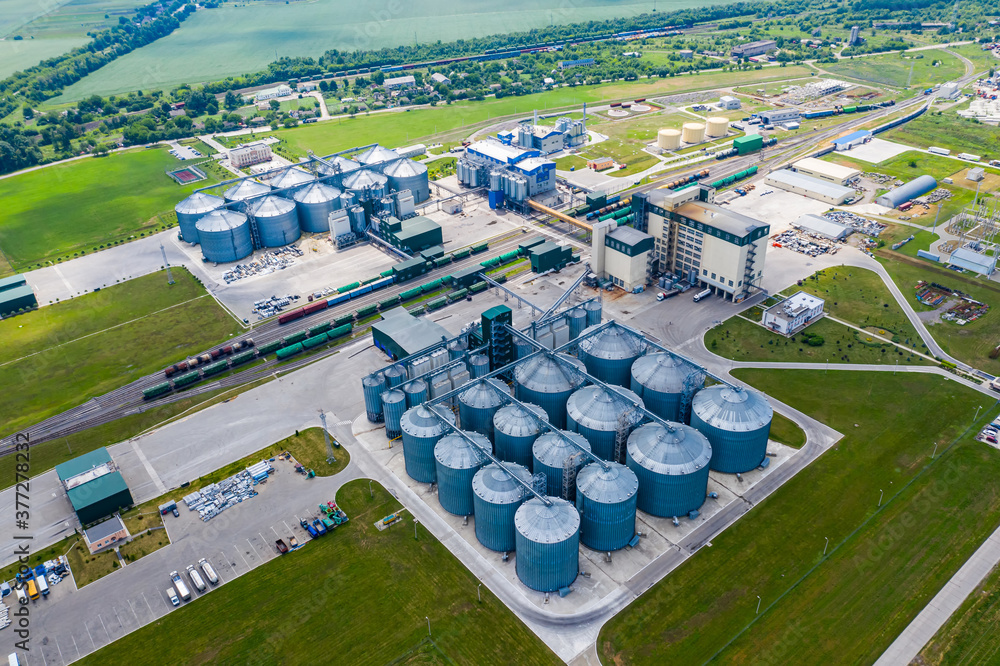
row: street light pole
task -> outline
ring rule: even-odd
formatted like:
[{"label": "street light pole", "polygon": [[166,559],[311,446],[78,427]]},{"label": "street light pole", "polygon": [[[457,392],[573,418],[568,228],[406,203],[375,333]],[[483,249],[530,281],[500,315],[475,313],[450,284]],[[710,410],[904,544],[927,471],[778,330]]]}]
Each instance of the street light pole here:
[{"label": "street light pole", "polygon": [[826,555],[829,541],[829,537],[825,537],[826,541],[823,553],[824,557]]},{"label": "street light pole", "polygon": [[477,587],[477,592],[478,600],[481,604],[481,589],[482,583],[479,583]]},{"label": "street light pole", "polygon": [[757,608],[755,614],[755,615],[759,614],[759,610],[761,603],[761,597],[758,595],[757,594],[758,602]]},{"label": "street light pole", "polygon": [[414,539],[417,540],[417,526],[420,522],[416,519],[414,519]]},{"label": "street light pole", "polygon": [[371,499],[373,499],[372,482],[372,480],[369,481],[369,485],[370,495]]},{"label": "street light pole", "polygon": [[427,621],[428,631],[428,636],[430,637],[432,636],[431,631],[431,627],[429,619],[429,617],[425,616],[425,620]]},{"label": "street light pole", "polygon": [[980,411],[982,408],[981,404],[977,409],[976,416],[974,420],[974,421],[978,420],[978,418]]},{"label": "street light pole", "polygon": [[933,452],[932,453],[932,460],[933,460],[936,454],[936,450],[939,444],[935,443]]},{"label": "street light pole", "polygon": [[878,507],[880,507],[881,503],[883,498],[884,490],[880,489],[880,496],[878,504]]}]

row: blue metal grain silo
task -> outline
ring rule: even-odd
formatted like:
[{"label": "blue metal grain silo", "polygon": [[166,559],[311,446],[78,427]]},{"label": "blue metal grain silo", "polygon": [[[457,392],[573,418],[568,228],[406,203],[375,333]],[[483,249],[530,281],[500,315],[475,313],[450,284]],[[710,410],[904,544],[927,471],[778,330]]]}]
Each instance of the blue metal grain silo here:
[{"label": "blue metal grain silo", "polygon": [[504,403],[503,396],[510,394],[510,388],[502,381],[495,378],[478,380],[469,383],[464,391],[458,395],[459,414],[461,427],[465,430],[471,430],[485,435],[492,442],[494,432],[493,417]]},{"label": "blue metal grain silo", "polygon": [[587,319],[586,326],[591,327],[601,323],[602,315],[602,303],[596,299],[583,304],[583,308],[587,314]]},{"label": "blue metal grain silo", "polygon": [[271,178],[268,184],[275,190],[285,190],[299,187],[312,182],[316,180],[316,176],[298,166],[290,166],[279,172]]},{"label": "blue metal grain silo", "polygon": [[366,409],[366,416],[371,423],[381,423],[384,417],[384,413],[381,398],[382,393],[386,391],[387,385],[384,375],[380,372],[363,378],[363,391]]},{"label": "blue metal grain silo", "polygon": [[582,435],[588,440],[595,455],[605,460],[614,460],[614,452],[618,428],[623,426],[626,435],[643,420],[643,413],[636,408],[644,406],[642,400],[629,389],[621,388],[619,392],[610,392],[601,386],[591,385],[579,389],[571,395],[567,402],[567,428]]},{"label": "blue metal grain silo", "polygon": [[636,474],[626,466],[614,462],[608,463],[606,468],[593,461],[578,472],[577,479],[576,505],[581,517],[581,543],[594,550],[608,552],[624,548],[635,534],[638,481]]},{"label": "blue metal grain silo", "polygon": [[682,414],[682,406],[686,392],[688,407],[696,389],[703,388],[706,376],[703,370],[668,353],[658,352],[643,356],[636,360],[631,369],[631,389],[643,399],[646,409],[665,420],[683,422],[688,420],[687,414]]},{"label": "blue metal grain silo", "polygon": [[638,476],[638,508],[652,515],[662,517],[673,517],[685,515],[701,506],[706,498],[709,473],[709,462],[712,457],[713,450],[707,438],[692,427],[681,424],[672,424],[672,431],[657,423],[648,423],[636,429],[629,437],[627,447],[627,466]]},{"label": "blue metal grain silo", "polygon": [[253,248],[251,237],[250,225],[246,215],[232,210],[218,209],[207,214],[196,222],[196,229],[203,256],[210,262],[225,263],[238,261],[252,254]]},{"label": "blue metal grain silo", "polygon": [[[546,477],[546,494],[553,496],[563,496],[563,481],[564,469],[569,459],[575,456],[574,466],[581,467],[591,459],[580,451],[591,451],[590,445],[582,435],[568,431],[561,431],[565,438],[554,432],[550,431],[543,434],[537,438],[532,448],[533,465],[532,469],[534,473],[543,473]],[[567,439],[572,440],[577,446],[570,443]]]},{"label": "blue metal grain silo", "polygon": [[765,458],[770,427],[773,416],[773,410],[765,397],[756,391],[722,385],[716,385],[697,392],[692,402],[691,424],[706,436],[713,446],[711,469],[725,473],[744,473],[758,467]]},{"label": "blue metal grain silo", "polygon": [[514,373],[516,385],[516,397],[520,400],[541,406],[548,415],[548,419],[555,427],[566,428],[566,402],[570,395],[585,382],[585,377],[573,370],[572,365],[584,370],[583,362],[569,355],[559,354],[560,358],[569,362],[570,366],[546,355],[535,356],[516,366]]},{"label": "blue metal grain silo", "polygon": [[406,378],[406,371],[401,365],[393,365],[385,368],[383,372],[388,387],[393,388],[402,383]]},{"label": "blue metal grain silo", "polygon": [[517,509],[530,494],[523,485],[515,480],[515,476],[526,484],[531,485],[531,473],[524,467],[514,463],[508,463],[504,466],[511,473],[492,463],[480,469],[475,475],[472,484],[473,491],[476,537],[482,545],[497,552],[509,552],[515,550],[516,542],[514,520]]},{"label": "blue metal grain silo", "polygon": [[196,192],[177,204],[175,210],[182,238],[186,242],[195,244],[199,242],[196,224],[199,219],[208,213],[219,208],[225,204],[225,200],[221,197],[201,192]]},{"label": "blue metal grain silo", "polygon": [[436,463],[434,455],[434,447],[442,437],[446,429],[436,414],[440,413],[453,424],[455,420],[450,410],[442,409],[438,412],[433,412],[423,404],[405,411],[401,420],[402,438],[405,468],[408,475],[418,482],[431,483],[436,480]]},{"label": "blue metal grain silo", "polygon": [[386,436],[390,439],[394,439],[401,436],[400,424],[402,416],[406,409],[405,394],[400,390],[389,390],[382,394],[383,410],[385,422],[385,428]]},{"label": "blue metal grain silo", "polygon": [[583,331],[579,345],[580,356],[591,375],[604,382],[621,386],[628,386],[630,382],[630,371],[633,364],[645,351],[647,346],[643,337],[616,325],[612,325],[587,337],[592,327]]},{"label": "blue metal grain silo", "polygon": [[520,406],[513,404],[502,407],[496,413],[493,420],[494,432],[495,455],[502,460],[516,463],[532,470],[532,447],[541,431],[538,421],[529,411],[547,421],[548,417],[544,409],[536,405],[525,403],[526,410]]},{"label": "blue metal grain silo", "polygon": [[475,444],[456,433],[445,435],[435,444],[434,453],[439,501],[445,510],[455,515],[462,516],[472,515],[475,509],[472,486],[474,477],[487,461],[482,452],[490,450],[491,445],[484,435],[472,432],[466,432]]},{"label": "blue metal grain silo", "polygon": [[516,556],[515,565],[517,576],[526,587],[541,592],[552,592],[568,586],[576,579],[579,570],[580,517],[575,507],[569,502],[557,497],[547,498],[549,505],[534,496],[520,505],[515,514],[516,542]]},{"label": "blue metal grain silo", "polygon": [[305,232],[318,233],[325,233],[330,231],[329,214],[341,208],[341,190],[325,183],[315,182],[292,191],[292,197],[296,203],[300,228]]},{"label": "blue metal grain silo", "polygon": [[587,327],[587,310],[581,307],[577,307],[570,311],[567,315],[569,330],[569,335],[570,339],[576,339]]},{"label": "blue metal grain silo", "polygon": [[427,382],[421,379],[417,379],[409,382],[403,386],[403,391],[406,396],[407,408],[414,407],[428,400],[429,396]]},{"label": "blue metal grain silo", "polygon": [[224,191],[224,198],[230,202],[243,201],[263,196],[271,190],[270,186],[261,183],[255,180],[247,178],[239,181]]},{"label": "blue metal grain silo", "polygon": [[489,357],[484,354],[474,354],[469,358],[468,363],[471,378],[475,379],[483,376],[489,373],[490,369]]},{"label": "blue metal grain silo", "polygon": [[292,200],[273,195],[268,195],[253,202],[252,211],[257,227],[261,246],[269,248],[283,246],[293,242],[299,238],[301,234],[296,206]]}]

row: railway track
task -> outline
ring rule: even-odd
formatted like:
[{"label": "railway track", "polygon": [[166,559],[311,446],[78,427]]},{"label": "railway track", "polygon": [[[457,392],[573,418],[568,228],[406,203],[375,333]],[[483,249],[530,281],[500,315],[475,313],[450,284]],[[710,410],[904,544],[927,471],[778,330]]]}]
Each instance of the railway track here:
[{"label": "railway track", "polygon": [[[261,379],[273,373],[279,362],[272,358],[261,364],[238,371],[214,381],[203,381],[193,387],[174,392],[150,401],[143,400],[142,391],[165,381],[162,371],[141,378],[119,388],[91,399],[76,407],[51,417],[0,440],[0,457],[13,453],[16,434],[27,434],[31,446],[63,437],[162,405],[221,389],[238,387]],[[257,345],[272,342],[316,323],[348,314],[360,308],[368,306],[412,288],[412,283],[405,282],[306,316],[290,324],[279,325],[276,318],[248,331],[245,337],[252,337]],[[450,274],[456,270],[479,264],[488,253],[479,253],[430,271],[421,277],[431,280]],[[506,252],[516,248],[524,234],[519,230],[512,230],[490,240],[489,254]],[[281,372],[293,370],[336,353],[338,346],[281,363]],[[354,330],[368,330],[370,323]]]}]

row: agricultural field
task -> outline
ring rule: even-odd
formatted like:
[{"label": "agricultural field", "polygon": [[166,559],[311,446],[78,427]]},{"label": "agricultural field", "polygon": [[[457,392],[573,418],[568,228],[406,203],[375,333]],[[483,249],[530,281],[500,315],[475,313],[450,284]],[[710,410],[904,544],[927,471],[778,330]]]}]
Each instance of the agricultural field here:
[{"label": "agricultural field", "polygon": [[166,170],[180,167],[183,163],[171,156],[164,146],[109,154],[104,157],[89,157],[6,178],[0,179],[0,197],[5,203],[0,219],[0,247],[10,264],[10,269],[0,266],[0,274],[29,270],[49,261],[71,258],[80,251],[91,252],[111,243],[163,228],[165,223],[157,217],[157,213],[168,213],[167,219],[173,223],[173,206],[197,188],[212,184],[208,180],[182,187],[164,174]]},{"label": "agricultural field", "polygon": [[[404,3],[387,2],[346,4],[334,0],[292,1],[285,3],[228,3],[216,9],[200,10],[171,35],[115,61],[67,89],[64,99],[72,102],[96,93],[104,95],[139,89],[154,89],[223,78],[265,68],[277,56],[319,56],[331,48],[347,51],[442,40],[451,41],[458,36],[476,37],[528,30],[556,23],[574,23],[636,15],[654,9],[652,0],[630,0],[625,4],[591,0],[575,1],[571,8],[555,0],[531,3],[521,0],[499,6],[449,1],[421,0]],[[670,4],[671,9],[701,6],[697,0],[678,0]]]},{"label": "agricultural field", "polygon": [[[953,55],[942,50],[934,50],[906,53],[893,53],[840,60],[836,63],[818,65],[824,70],[835,76],[847,78],[899,88],[911,87],[926,88],[961,77],[965,72],[964,63]],[[932,65],[936,61],[940,62],[937,66]]]},{"label": "agricultural field", "polygon": [[164,272],[154,273],[0,322],[0,336],[5,342],[0,348],[0,385],[19,387],[17,391],[4,391],[0,397],[0,412],[5,416],[0,436],[9,434],[156,371],[189,354],[199,352],[241,331],[241,326],[212,299],[189,272],[174,267],[175,285],[167,285]]},{"label": "agricultural field", "polygon": [[995,630],[1000,621],[1000,565],[990,573],[940,629],[919,654],[920,663],[929,666],[936,666],[940,664],[981,664],[996,663],[1000,655],[1000,635]]},{"label": "agricultural field", "polygon": [[995,282],[978,279],[968,274],[960,274],[922,259],[917,259],[883,248],[876,255],[903,294],[913,299],[909,302],[918,313],[929,312],[934,309],[915,300],[915,288],[918,281],[935,282],[949,288],[961,291],[974,299],[988,304],[992,308],[986,315],[975,321],[961,326],[952,322],[939,320],[932,317],[924,317],[928,331],[946,353],[979,369],[994,374],[1000,374],[1000,359],[991,358],[990,354],[1000,343],[1000,329],[997,324],[997,319],[1000,315],[1000,289]]},{"label": "agricultural field", "polygon": [[[390,146],[408,145],[428,137],[448,141],[450,134],[463,139],[473,133],[473,128],[482,127],[518,113],[525,115],[536,108],[542,111],[579,107],[584,103],[621,99],[630,99],[731,85],[737,79],[767,80],[802,74],[804,67],[758,69],[750,72],[721,72],[661,79],[645,79],[628,83],[622,82],[574,88],[568,87],[536,94],[475,102],[466,102],[401,111],[382,112],[312,124],[275,132],[276,136],[285,139],[292,153],[303,156],[311,149],[318,154],[327,154],[375,142]],[[399,117],[400,113],[406,113],[404,120]]]},{"label": "agricultural field", "polygon": [[[82,660],[80,664],[105,664],[116,654],[129,654],[136,663],[297,663],[318,663],[331,661],[330,642],[316,637],[335,634],[337,663],[466,663],[559,664],[558,658],[484,586],[480,604],[476,594],[478,580],[438,541],[421,526],[415,541],[409,515],[402,524],[379,533],[372,523],[402,508],[399,502],[375,482],[373,499],[369,497],[369,481],[357,479],[342,486],[335,499],[351,519],[328,537],[308,543],[303,549],[273,560],[202,597]],[[219,617],[246,617],[243,631],[236,631]],[[310,600],[302,604],[289,606],[289,599]],[[431,637],[427,637],[427,617],[431,624]]]},{"label": "agricultural field", "polygon": [[880,138],[925,149],[931,146],[937,146],[950,149],[955,153],[965,152],[983,156],[983,163],[1000,155],[1000,134],[995,126],[986,125],[974,120],[961,117],[952,112],[930,112],[923,115],[885,133]]},{"label": "agricultural field", "polygon": [[873,336],[864,334],[825,317],[809,326],[802,332],[788,339],[740,316],[735,316],[709,330],[705,336],[706,347],[715,354],[738,361],[755,361],[778,362],[888,364],[924,365],[933,363],[922,357],[905,351],[894,345],[882,342]]},{"label": "agricultural field", "polygon": [[[734,372],[740,379],[844,433],[844,438],[695,555],[605,625],[597,643],[603,663],[630,664],[730,663],[763,664],[872,663],[1000,523],[1000,492],[991,481],[1000,471],[1000,452],[974,441],[970,427],[982,395],[937,375],[743,369]],[[979,424],[993,417],[984,413]]]},{"label": "agricultural field", "polygon": [[[840,266],[822,270],[804,280],[800,289],[825,299],[825,311],[830,315],[917,350],[926,353],[923,343],[878,274],[862,268]],[[799,287],[791,287],[783,292],[788,296]]]}]

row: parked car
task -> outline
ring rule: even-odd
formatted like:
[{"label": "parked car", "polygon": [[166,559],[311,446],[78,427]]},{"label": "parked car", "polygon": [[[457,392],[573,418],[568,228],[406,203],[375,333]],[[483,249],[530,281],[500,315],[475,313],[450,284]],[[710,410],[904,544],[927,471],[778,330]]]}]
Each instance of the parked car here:
[{"label": "parked car", "polygon": [[179,517],[179,515],[180,515],[178,510],[175,506],[172,510],[172,512],[175,517]]}]

